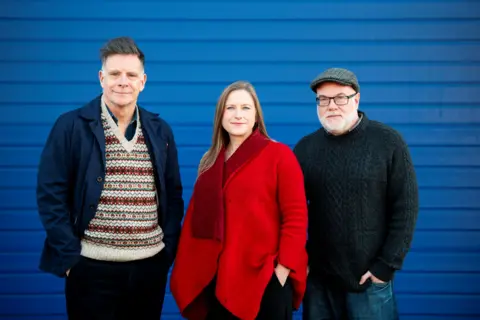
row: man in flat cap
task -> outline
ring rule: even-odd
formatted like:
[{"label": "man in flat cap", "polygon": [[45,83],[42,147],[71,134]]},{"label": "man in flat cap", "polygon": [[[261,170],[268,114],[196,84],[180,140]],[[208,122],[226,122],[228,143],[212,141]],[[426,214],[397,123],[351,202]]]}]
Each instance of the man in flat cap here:
[{"label": "man in flat cap", "polygon": [[365,112],[359,111],[360,89],[356,75],[347,69],[333,68],[325,71],[311,82],[311,88],[316,96],[317,112],[322,128],[302,138],[293,149],[303,169],[309,212],[309,224],[307,248],[309,256],[309,276],[303,307],[303,320],[336,319],[357,319],[384,320],[399,319],[393,289],[393,279],[395,271],[399,270],[410,247],[418,214],[418,189],[415,171],[407,145],[399,133],[391,127],[368,118]]}]

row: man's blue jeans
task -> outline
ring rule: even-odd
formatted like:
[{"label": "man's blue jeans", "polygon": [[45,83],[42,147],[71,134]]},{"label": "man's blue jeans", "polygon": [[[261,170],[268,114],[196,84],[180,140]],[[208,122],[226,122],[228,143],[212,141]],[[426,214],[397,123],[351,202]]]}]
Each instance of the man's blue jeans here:
[{"label": "man's blue jeans", "polygon": [[303,305],[303,320],[398,320],[398,315],[392,282],[388,282],[384,284],[370,283],[365,292],[356,293],[354,292],[348,292],[327,287],[315,280],[309,277]]}]

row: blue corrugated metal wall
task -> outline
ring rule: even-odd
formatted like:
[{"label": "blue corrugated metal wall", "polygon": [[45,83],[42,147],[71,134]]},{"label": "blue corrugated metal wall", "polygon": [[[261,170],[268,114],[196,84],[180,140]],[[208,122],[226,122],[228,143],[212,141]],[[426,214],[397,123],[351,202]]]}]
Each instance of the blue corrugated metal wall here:
[{"label": "blue corrugated metal wall", "polygon": [[[313,96],[308,87],[309,81],[324,68],[335,66],[348,67],[358,74],[362,87],[361,107],[371,117],[385,122],[400,130],[409,143],[418,174],[420,188],[421,210],[413,246],[395,286],[403,319],[476,319],[480,317],[480,122],[480,5],[473,1],[392,2],[379,0],[318,3],[299,2],[169,3],[123,1],[75,2],[58,1],[46,2],[4,1],[0,5],[0,151],[0,319],[64,319],[63,281],[37,271],[38,259],[44,235],[35,208],[35,177],[40,151],[53,122],[60,113],[78,107],[99,93],[100,88],[96,78],[99,68],[98,49],[108,38],[124,35],[133,36],[146,54],[149,82],[140,100],[143,105],[159,113],[171,123],[177,137],[186,202],[190,197],[196,164],[209,143],[215,102],[222,89],[231,81],[245,79],[252,81],[256,87],[263,105],[269,132],[274,138],[292,145],[301,137],[318,127]],[[178,319],[176,304],[168,294],[165,306],[166,319]]]}]

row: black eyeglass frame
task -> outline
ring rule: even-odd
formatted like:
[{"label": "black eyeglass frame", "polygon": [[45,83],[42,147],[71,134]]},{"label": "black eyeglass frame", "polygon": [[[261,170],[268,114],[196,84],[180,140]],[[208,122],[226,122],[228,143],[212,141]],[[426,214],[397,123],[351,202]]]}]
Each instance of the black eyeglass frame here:
[{"label": "black eyeglass frame", "polygon": [[[343,106],[348,104],[350,99],[359,93],[357,92],[354,93],[348,96],[340,96],[330,97],[322,96],[322,98],[327,99],[328,99],[328,104],[324,105],[320,105],[320,98],[318,97],[316,97],[316,102],[317,106],[324,107],[328,107],[330,104],[332,99],[337,106]],[[335,100],[336,99],[347,99],[346,103],[342,104],[338,104]]]}]

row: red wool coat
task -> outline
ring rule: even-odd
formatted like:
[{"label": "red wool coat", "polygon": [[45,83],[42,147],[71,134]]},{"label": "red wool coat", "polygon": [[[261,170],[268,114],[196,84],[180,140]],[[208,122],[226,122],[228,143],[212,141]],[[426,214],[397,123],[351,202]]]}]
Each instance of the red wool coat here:
[{"label": "red wool coat", "polygon": [[[258,312],[264,291],[274,272],[275,263],[279,263],[292,270],[289,276],[294,292],[293,307],[298,308],[302,301],[306,286],[307,255],[305,249],[307,233],[307,210],[303,174],[295,156],[288,146],[269,140],[262,149],[249,157],[231,173],[223,186],[223,200],[225,211],[223,240],[199,238],[193,235],[192,221],[195,205],[193,195],[188,208],[183,226],[176,258],[171,277],[171,290],[183,316],[188,319],[204,319],[208,312],[201,293],[216,275],[216,297],[230,312],[241,319],[255,319]],[[240,151],[248,155],[249,149]]]}]

